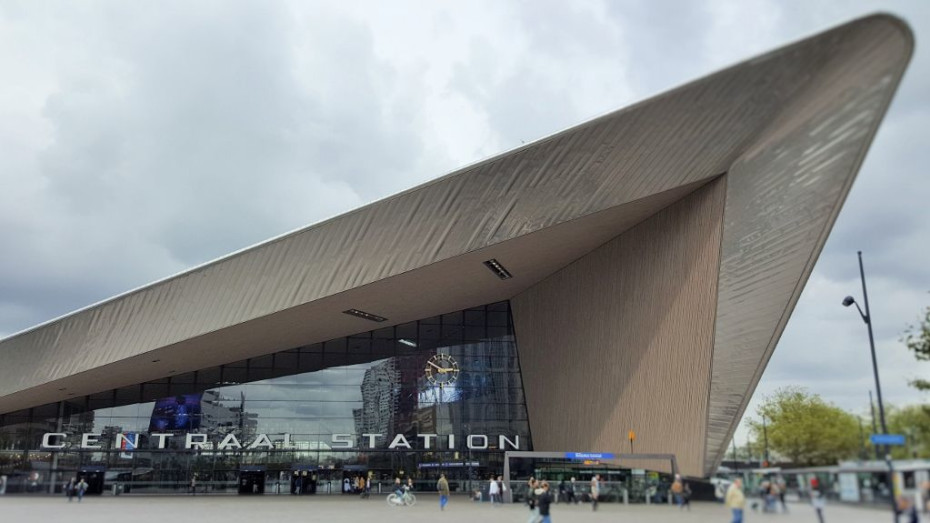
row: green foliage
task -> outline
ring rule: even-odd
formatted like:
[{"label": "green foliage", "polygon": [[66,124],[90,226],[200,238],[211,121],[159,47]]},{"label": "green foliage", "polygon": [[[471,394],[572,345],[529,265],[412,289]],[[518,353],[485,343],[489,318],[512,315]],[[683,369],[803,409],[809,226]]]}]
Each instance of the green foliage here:
[{"label": "green foliage", "polygon": [[[808,393],[804,388],[787,387],[766,398],[757,410],[757,415],[765,417],[768,444],[773,461],[776,456],[797,465],[810,466],[836,464],[839,460],[855,458],[862,445],[858,418],[847,412],[824,401],[820,396]],[[750,420],[749,426],[754,440],[762,442],[763,438],[763,428],[761,420]]]},{"label": "green foliage", "polygon": [[916,457],[921,458],[930,458],[930,407],[923,405],[914,405],[901,408],[890,408],[887,412],[887,421],[889,433],[902,434],[907,437],[907,445],[903,447],[892,447],[892,456],[897,459],[904,459]]},{"label": "green foliage", "polygon": [[[924,312],[924,316],[918,325],[909,325],[905,331],[904,337],[902,339],[908,349],[912,351],[918,361],[930,361],[930,306]],[[930,380],[920,379],[915,379],[909,384],[919,390],[930,391]]]}]

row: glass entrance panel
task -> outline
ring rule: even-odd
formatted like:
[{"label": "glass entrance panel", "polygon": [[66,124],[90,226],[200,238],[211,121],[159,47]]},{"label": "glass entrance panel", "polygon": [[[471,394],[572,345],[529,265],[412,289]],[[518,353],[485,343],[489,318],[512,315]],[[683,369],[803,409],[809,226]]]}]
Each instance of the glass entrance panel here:
[{"label": "glass entrance panel", "polygon": [[[0,440],[4,445],[0,473],[68,474],[85,467],[102,467],[105,488],[117,484],[133,492],[195,493],[232,492],[277,494],[299,492],[355,493],[362,477],[383,491],[397,478],[411,479],[418,491],[433,491],[439,474],[446,473],[453,490],[471,491],[489,476],[503,472],[503,449],[532,450],[516,341],[508,302],[501,302],[369,331],[210,368],[206,368],[0,416]],[[50,475],[22,488],[47,490]],[[39,448],[45,434],[51,433],[50,448]],[[296,490],[295,470],[302,486]],[[29,450],[37,454],[23,461]]]}]

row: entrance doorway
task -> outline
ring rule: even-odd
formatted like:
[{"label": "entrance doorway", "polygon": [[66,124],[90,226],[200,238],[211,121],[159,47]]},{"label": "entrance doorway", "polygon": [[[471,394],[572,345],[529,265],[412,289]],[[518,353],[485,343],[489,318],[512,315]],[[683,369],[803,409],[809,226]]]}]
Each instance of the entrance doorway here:
[{"label": "entrance doorway", "polygon": [[290,493],[295,495],[312,494],[316,494],[318,486],[318,471],[316,466],[300,465],[296,464],[292,466],[290,477]]},{"label": "entrance doorway", "polygon": [[250,467],[242,467],[239,471],[238,494],[243,495],[247,495],[264,494],[265,488],[265,467],[261,466],[254,466]]},{"label": "entrance doorway", "polygon": [[106,468],[102,466],[85,466],[80,468],[78,474],[79,478],[83,478],[88,485],[85,494],[102,494],[104,487],[104,481]]}]

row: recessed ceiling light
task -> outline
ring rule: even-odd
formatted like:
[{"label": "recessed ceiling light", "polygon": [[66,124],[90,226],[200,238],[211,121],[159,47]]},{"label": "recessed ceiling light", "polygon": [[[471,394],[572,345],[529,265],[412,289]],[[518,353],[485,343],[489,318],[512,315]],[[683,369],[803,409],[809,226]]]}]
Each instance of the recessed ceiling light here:
[{"label": "recessed ceiling light", "polygon": [[387,318],[373,314],[369,313],[356,309],[350,309],[343,311],[343,313],[365,319],[370,321],[379,322],[383,322],[387,320]]},{"label": "recessed ceiling light", "polygon": [[512,274],[505,268],[495,259],[491,259],[483,262],[485,266],[489,268],[493,272],[501,279],[503,280],[512,278]]}]

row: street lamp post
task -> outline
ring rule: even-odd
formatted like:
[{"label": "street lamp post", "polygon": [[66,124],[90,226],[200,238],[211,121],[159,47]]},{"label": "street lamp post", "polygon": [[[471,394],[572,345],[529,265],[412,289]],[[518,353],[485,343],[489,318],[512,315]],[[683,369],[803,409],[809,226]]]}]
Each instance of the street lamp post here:
[{"label": "street lamp post", "polygon": [[[873,399],[872,392],[870,389],[869,394],[871,416],[872,434],[877,433],[876,417],[875,412],[875,405]],[[879,449],[878,446],[873,446],[875,454],[875,459],[878,460],[880,459]]]},{"label": "street lamp post", "polygon": [[[869,339],[873,371],[875,381],[880,423],[882,434],[888,434],[877,363],[871,315],[869,305],[864,269],[862,258],[862,251],[858,251],[858,257],[865,310],[863,311],[852,296],[847,296],[842,302],[844,307],[855,305],[867,327]],[[887,445],[883,445],[886,462],[889,468],[889,481],[891,489],[891,499],[894,517],[894,521],[897,521],[897,509],[894,491],[894,472],[889,449]]]},{"label": "street lamp post", "polygon": [[763,432],[764,442],[764,447],[763,458],[765,463],[764,467],[769,467],[769,455],[767,435],[767,430],[766,419],[765,415],[762,415]]}]

